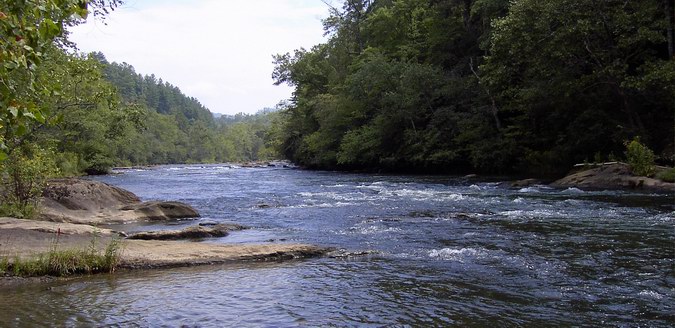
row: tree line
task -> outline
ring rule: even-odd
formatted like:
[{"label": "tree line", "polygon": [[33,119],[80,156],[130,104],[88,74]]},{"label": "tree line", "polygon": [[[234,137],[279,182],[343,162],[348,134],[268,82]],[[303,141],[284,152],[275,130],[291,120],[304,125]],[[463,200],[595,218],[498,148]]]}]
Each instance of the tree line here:
[{"label": "tree line", "polygon": [[135,72],[134,67],[126,63],[109,63],[101,53],[91,54],[102,66],[103,78],[115,87],[123,103],[130,107],[140,110],[142,118],[140,127],[133,125],[134,120],[129,120],[127,130],[122,133],[124,139],[121,146],[116,148],[110,157],[117,163],[123,165],[187,163],[240,162],[271,159],[277,157],[273,139],[269,132],[275,121],[275,113],[262,110],[256,114],[222,115],[216,120],[212,113],[195,98],[184,95],[179,88],[152,75],[144,76]]},{"label": "tree line", "polygon": [[121,0],[0,0],[0,216],[30,217],[35,214],[36,202],[48,177],[106,173],[115,165],[169,164],[174,163],[248,161],[276,158],[276,138],[271,133],[279,124],[278,113],[265,111],[255,115],[238,115],[233,122],[226,117],[215,120],[211,112],[195,99],[184,95],[177,87],[154,76],[141,76],[128,64],[109,63],[101,53],[81,54],[68,39],[68,27],[83,23],[87,16],[102,19],[121,4]]},{"label": "tree line", "polygon": [[673,164],[675,114],[675,60],[673,56],[673,1],[561,0],[348,0],[337,6],[330,5],[330,16],[323,22],[328,41],[312,47],[274,56],[275,68],[273,75],[276,84],[286,83],[294,87],[293,99],[281,114],[284,118],[279,151],[292,160],[308,167],[327,169],[444,172],[526,173],[531,175],[550,176],[564,174],[573,163],[622,158],[626,142],[637,137],[654,151],[662,163]]}]

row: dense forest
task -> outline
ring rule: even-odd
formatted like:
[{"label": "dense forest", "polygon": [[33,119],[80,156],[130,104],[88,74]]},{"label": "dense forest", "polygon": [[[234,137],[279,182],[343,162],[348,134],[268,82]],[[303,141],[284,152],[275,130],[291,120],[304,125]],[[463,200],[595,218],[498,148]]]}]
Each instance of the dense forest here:
[{"label": "dense forest", "polygon": [[145,76],[136,73],[133,67],[128,64],[108,63],[102,53],[91,54],[102,66],[103,78],[112,84],[127,108],[135,108],[140,111],[140,127],[131,126],[122,134],[124,139],[121,146],[114,149],[113,159],[119,164],[133,165],[141,164],[194,163],[233,162],[264,160],[277,157],[270,132],[276,117],[274,111],[262,110],[255,115],[239,114],[231,116],[223,115],[215,120],[212,113],[194,98],[184,95],[178,88],[151,75]]},{"label": "dense forest", "polygon": [[101,53],[81,54],[68,38],[68,27],[81,24],[89,15],[101,20],[123,3],[119,0],[36,0],[14,1],[0,0],[0,189],[0,216],[31,217],[32,210],[46,180],[50,177],[107,173],[114,165],[129,165],[207,162],[248,161],[276,158],[278,129],[281,125],[280,114],[266,109],[255,115],[222,116],[218,119],[195,99],[186,96],[176,87],[156,77],[137,74],[132,66],[127,64],[109,63]]},{"label": "dense forest", "polygon": [[277,84],[287,83],[295,88],[291,104],[281,113],[285,117],[280,151],[295,162],[312,168],[434,172],[457,172],[520,173],[548,176],[564,174],[573,163],[623,158],[626,142],[637,138],[653,150],[662,163],[673,164],[675,114],[675,60],[673,56],[673,1],[571,0],[347,0],[340,6],[330,6],[330,17],[323,21],[328,41],[312,48],[274,56],[276,68],[272,75]]},{"label": "dense forest", "polygon": [[102,53],[81,54],[68,38],[68,28],[83,23],[87,16],[103,19],[123,2],[119,0],[0,0],[0,146],[1,212],[12,214],[11,203],[23,212],[40,191],[40,187],[49,176],[105,173],[114,165],[247,161],[284,157],[308,168],[438,173],[481,172],[553,176],[562,174],[575,162],[623,159],[629,140],[652,162],[652,150],[661,163],[673,165],[675,145],[675,24],[673,0],[645,1],[589,0],[347,0],[337,7],[325,0],[330,16],[323,21],[327,42],[274,57],[274,83],[294,86],[293,98],[273,109],[261,110],[257,115],[214,116],[196,99],[186,96],[175,86],[155,76],[137,74],[131,64],[108,62]]},{"label": "dense forest", "polygon": [[[261,160],[276,157],[268,135],[274,116],[273,112],[254,115],[240,114],[238,120],[228,120],[228,115],[215,120],[212,113],[195,99],[184,95],[178,88],[153,75],[145,76],[136,73],[130,64],[109,63],[100,52],[86,55],[70,54],[62,49],[53,48],[45,55],[48,60],[37,72],[38,78],[48,80],[58,76],[58,92],[47,101],[53,103],[46,119],[49,123],[32,127],[21,141],[55,151],[56,163],[62,173],[73,174],[80,172],[95,174],[108,172],[112,166],[183,163],[205,163]],[[46,98],[42,107],[47,108]]]}]

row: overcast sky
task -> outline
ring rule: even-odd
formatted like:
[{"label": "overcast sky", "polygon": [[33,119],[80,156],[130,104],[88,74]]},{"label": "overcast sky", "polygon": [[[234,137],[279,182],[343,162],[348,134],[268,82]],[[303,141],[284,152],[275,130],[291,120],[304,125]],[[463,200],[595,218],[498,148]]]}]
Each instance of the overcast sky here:
[{"label": "overcast sky", "polygon": [[91,19],[85,24],[72,28],[70,38],[84,52],[101,51],[109,61],[124,62],[133,65],[137,72],[146,75],[152,74],[180,88],[184,94],[196,98],[212,112],[230,114],[241,112],[254,113],[262,108],[275,106],[278,102],[290,97],[292,89],[286,86],[274,86],[271,78],[273,54],[289,52],[301,47],[309,48],[324,41],[321,19],[328,15],[327,6],[319,0],[128,0],[107,18],[107,25]]}]

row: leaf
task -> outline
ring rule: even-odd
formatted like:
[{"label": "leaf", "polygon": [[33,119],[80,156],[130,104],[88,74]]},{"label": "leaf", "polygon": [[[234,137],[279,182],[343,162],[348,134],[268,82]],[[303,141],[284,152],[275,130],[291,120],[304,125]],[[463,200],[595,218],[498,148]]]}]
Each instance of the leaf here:
[{"label": "leaf", "polygon": [[37,111],[33,113],[34,115],[34,119],[40,123],[45,123],[46,119],[43,114],[39,111]]},{"label": "leaf", "polygon": [[15,107],[11,106],[8,109],[10,113],[11,113],[13,117],[18,117],[19,111],[19,109]]},{"label": "leaf", "polygon": [[26,134],[27,133],[27,129],[25,125],[22,124],[18,126],[15,134],[17,135],[15,136],[22,136]]}]

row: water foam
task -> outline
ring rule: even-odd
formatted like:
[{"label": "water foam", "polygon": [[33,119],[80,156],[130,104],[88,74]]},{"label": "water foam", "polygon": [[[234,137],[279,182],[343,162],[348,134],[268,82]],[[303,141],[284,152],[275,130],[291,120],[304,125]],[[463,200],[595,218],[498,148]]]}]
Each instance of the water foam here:
[{"label": "water foam", "polygon": [[468,259],[485,257],[487,252],[487,251],[483,249],[469,248],[463,248],[459,249],[451,248],[443,248],[441,249],[434,249],[428,252],[428,256],[432,258],[436,258],[446,260],[452,260],[456,261],[463,262]]}]

